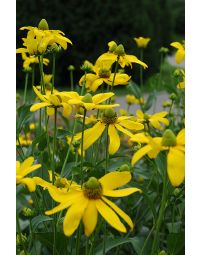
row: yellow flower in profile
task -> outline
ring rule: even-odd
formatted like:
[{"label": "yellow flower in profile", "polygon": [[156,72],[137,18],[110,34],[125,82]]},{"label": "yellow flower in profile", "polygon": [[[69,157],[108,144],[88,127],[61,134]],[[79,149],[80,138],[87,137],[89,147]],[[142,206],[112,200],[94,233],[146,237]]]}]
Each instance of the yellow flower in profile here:
[{"label": "yellow flower in profile", "polygon": [[41,167],[41,164],[39,164],[33,165],[34,159],[33,157],[29,157],[21,163],[18,161],[16,161],[16,183],[19,184],[25,184],[29,190],[31,192],[35,191],[36,187],[36,185],[33,179],[34,178],[26,177],[25,176],[32,172]]},{"label": "yellow flower in profile", "polygon": [[[119,131],[131,137],[133,134],[128,130],[142,130],[144,127],[144,125],[140,123],[136,122],[132,120],[132,116],[125,116],[117,117],[117,113],[112,109],[106,109],[102,115],[102,118],[98,120],[96,124],[92,127],[84,131],[84,135],[83,150],[87,150],[102,134],[106,128],[107,126],[108,128],[109,144],[109,154],[113,154],[117,152],[120,146],[120,138],[118,132]],[[82,132],[81,132],[76,135],[75,134],[74,140],[80,140],[82,136]]]},{"label": "yellow flower in profile", "polygon": [[93,96],[89,93],[88,92],[85,96],[81,96],[77,94],[79,93],[74,94],[72,99],[71,99],[67,102],[71,105],[78,105],[87,110],[100,109],[106,109],[119,106],[119,104],[110,105],[104,104],[106,105],[100,104],[105,101],[114,95],[114,93],[110,92],[108,93],[103,93],[97,94]]},{"label": "yellow flower in profile", "polygon": [[[95,92],[98,88],[100,86],[104,83],[105,83],[110,86],[113,85],[113,86],[120,85],[127,85],[129,80],[131,79],[131,76],[126,75],[128,74],[120,73],[115,73],[117,74],[111,73],[110,66],[108,67],[107,65],[107,68],[103,62],[94,65],[93,68],[93,72],[96,74],[91,73],[87,73],[87,74],[82,76],[79,82],[79,86],[83,86],[84,83],[86,88],[88,92],[93,91],[91,92]],[[113,82],[113,78],[114,80],[114,84]],[[115,76],[115,80],[114,77],[114,75]]]},{"label": "yellow flower in profile", "polygon": [[133,136],[130,140],[136,142],[144,143],[148,144],[144,146],[136,152],[134,154],[131,161],[132,165],[135,165],[135,163],[147,154],[151,158],[156,158],[159,152],[163,150],[168,150],[167,157],[167,171],[169,179],[172,185],[175,187],[179,186],[184,180],[185,175],[184,171],[185,165],[185,157],[184,153],[185,149],[184,147],[185,143],[185,129],[183,129],[179,132],[177,136],[175,136],[173,132],[168,129],[164,131],[163,137],[155,137],[153,138],[149,136],[145,136],[143,132],[143,134],[137,134]]},{"label": "yellow flower in profile", "polygon": [[132,63],[136,63],[146,68],[148,67],[145,63],[141,61],[135,56],[126,54],[124,48],[122,44],[118,45],[113,41],[112,41],[108,43],[109,49],[109,51],[103,54],[97,59],[96,64],[99,64],[101,62],[110,64],[110,67],[114,62],[118,61],[119,65],[123,68],[126,66],[130,66],[132,69]]},{"label": "yellow flower in profile", "polygon": [[139,38],[134,38],[134,40],[135,40],[138,47],[139,48],[146,48],[151,39],[150,38],[138,37]]},{"label": "yellow flower in profile", "polygon": [[55,111],[55,108],[59,108],[62,107],[63,109],[62,114],[64,117],[68,117],[71,114],[72,110],[72,106],[68,104],[67,100],[68,101],[74,93],[76,94],[76,92],[66,92],[65,92],[64,96],[62,92],[54,93],[55,94],[42,95],[39,91],[34,85],[33,88],[33,89],[36,94],[41,101],[42,101],[41,103],[37,103],[31,106],[30,111],[33,112],[38,110],[44,107],[47,107],[47,114],[50,115],[54,115]]},{"label": "yellow flower in profile", "polygon": [[180,89],[184,89],[185,87],[185,71],[182,69],[180,69],[180,77],[182,78],[182,82],[181,80],[177,85],[177,88]]},{"label": "yellow flower in profile", "polygon": [[17,53],[21,53],[26,52],[32,55],[44,54],[46,51],[48,46],[50,46],[54,44],[55,43],[62,47],[62,48],[66,50],[67,48],[67,43],[73,44],[72,43],[69,39],[64,36],[65,35],[62,31],[58,30],[49,30],[48,25],[48,24],[45,19],[42,19],[39,24],[38,27],[34,27],[28,26],[20,28],[20,30],[28,30],[27,37],[23,39],[24,43],[23,44],[24,48],[21,48],[17,49]]},{"label": "yellow flower in profile", "polygon": [[128,113],[126,109],[121,108],[119,111],[121,117],[122,116],[128,116]]},{"label": "yellow flower in profile", "polygon": [[141,104],[144,104],[144,98],[137,98],[133,95],[126,95],[126,103],[130,105],[135,104],[139,104],[137,105]]},{"label": "yellow flower in profile", "polygon": [[[25,70],[30,67],[31,64],[38,64],[39,62],[38,57],[32,56],[34,55],[30,56],[26,56],[28,55],[24,52],[25,53],[21,53],[23,62],[23,67]],[[43,64],[47,66],[49,63],[49,59],[45,58],[43,58]]]},{"label": "yellow flower in profile", "polygon": [[179,64],[185,59],[185,50],[184,45],[178,42],[172,42],[170,45],[175,48],[177,49],[176,56],[175,54],[176,63]]},{"label": "yellow flower in profile", "polygon": [[136,111],[137,121],[139,122],[146,123],[155,128],[158,129],[162,130],[163,128],[164,127],[160,124],[163,124],[167,126],[169,125],[169,120],[166,118],[164,117],[169,113],[167,112],[159,112],[152,115],[144,113],[140,110],[138,110]]},{"label": "yellow flower in profile", "polygon": [[127,171],[122,172],[112,172],[105,175],[99,179],[97,179],[94,177],[90,177],[88,181],[84,183],[82,187],[80,185],[78,189],[71,189],[71,191],[65,194],[54,189],[48,189],[49,193],[55,201],[60,204],[54,208],[50,210],[45,212],[46,215],[51,215],[68,208],[67,212],[64,218],[63,226],[64,234],[67,236],[71,236],[75,232],[79,225],[82,219],[84,225],[85,235],[90,236],[94,231],[98,221],[98,213],[114,228],[118,231],[124,233],[128,232],[123,223],[120,221],[119,216],[128,224],[131,230],[133,229],[134,225],[130,217],[123,211],[113,202],[106,198],[106,196],[111,197],[124,197],[136,192],[141,192],[140,189],[131,187],[122,189],[116,189],[122,186],[127,184],[131,179],[131,173]]},{"label": "yellow flower in profile", "polygon": [[32,144],[31,134],[29,133],[25,133],[27,134],[20,134],[19,137],[19,142],[17,139],[16,143],[17,147],[19,145],[25,146],[28,146]]}]

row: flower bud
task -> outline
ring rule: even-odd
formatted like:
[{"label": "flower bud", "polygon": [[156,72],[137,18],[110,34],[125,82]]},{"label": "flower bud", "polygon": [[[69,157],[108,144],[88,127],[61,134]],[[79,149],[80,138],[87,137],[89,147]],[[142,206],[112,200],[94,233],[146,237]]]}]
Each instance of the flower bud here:
[{"label": "flower bud", "polygon": [[49,30],[49,27],[47,22],[46,19],[43,19],[39,22],[38,27],[40,30]]},{"label": "flower bud", "polygon": [[130,168],[128,164],[124,164],[120,166],[119,171],[121,172],[126,171],[130,171]]},{"label": "flower bud", "polygon": [[112,109],[106,109],[103,113],[102,118],[104,123],[108,124],[112,124],[115,123],[115,122],[117,118],[117,113]]},{"label": "flower bud", "polygon": [[22,210],[23,217],[24,216],[28,218],[29,218],[33,217],[35,213],[34,212],[33,210],[27,207],[24,207]]},{"label": "flower bud", "polygon": [[173,193],[174,196],[178,196],[180,194],[181,190],[179,188],[175,188],[173,192]]},{"label": "flower bud", "polygon": [[164,146],[168,146],[166,147],[171,146],[175,146],[176,144],[176,137],[172,130],[169,129],[165,130],[165,131],[162,138],[162,145]]},{"label": "flower bud", "polygon": [[109,48],[109,52],[111,52],[111,53],[115,51],[117,47],[117,44],[113,41],[112,41],[108,43]]},{"label": "flower bud", "polygon": [[57,53],[61,51],[61,46],[56,44],[57,43],[53,43],[49,48],[49,51],[52,53]]},{"label": "flower bud", "polygon": [[92,95],[89,93],[87,93],[82,99],[83,102],[86,103],[93,103],[92,99]]},{"label": "flower bud", "polygon": [[26,235],[21,234],[21,238],[19,233],[18,235],[17,233],[16,241],[16,245],[20,245],[25,244],[28,240],[26,236]]},{"label": "flower bud", "polygon": [[177,97],[175,93],[171,93],[170,97],[169,97],[173,102]]},{"label": "flower bud", "polygon": [[114,53],[120,56],[124,56],[125,54],[124,46],[121,44],[119,44],[115,50]]},{"label": "flower bud", "polygon": [[169,49],[165,47],[161,47],[159,50],[160,53],[164,53],[165,54],[169,52]]},{"label": "flower bud", "polygon": [[116,102],[116,97],[114,96],[111,97],[111,102],[112,104]]},{"label": "flower bud", "polygon": [[68,67],[68,71],[74,71],[75,69],[76,68],[72,65],[69,65]]},{"label": "flower bud", "polygon": [[158,254],[161,255],[167,255],[167,253],[163,250]]},{"label": "flower bud", "polygon": [[80,68],[82,70],[87,73],[89,73],[93,71],[93,64],[87,60],[85,60],[83,64]]},{"label": "flower bud", "polygon": [[168,101],[164,101],[162,104],[163,108],[165,108],[170,107],[172,103]]},{"label": "flower bud", "polygon": [[55,186],[59,188],[63,188],[66,187],[67,183],[66,179],[64,178],[59,178],[61,177],[57,178],[55,182]]}]

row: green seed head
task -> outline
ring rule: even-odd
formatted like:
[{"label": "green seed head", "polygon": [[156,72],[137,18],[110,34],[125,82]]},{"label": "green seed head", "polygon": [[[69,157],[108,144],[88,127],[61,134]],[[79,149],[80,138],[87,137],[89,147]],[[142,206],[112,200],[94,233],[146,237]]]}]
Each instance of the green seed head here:
[{"label": "green seed head", "polygon": [[102,117],[103,122],[107,124],[112,124],[116,122],[117,118],[117,113],[112,109],[106,109],[103,114]]},{"label": "green seed head", "polygon": [[46,19],[43,19],[39,22],[38,27],[40,30],[49,30],[49,27],[47,22]]},{"label": "green seed head", "polygon": [[86,103],[93,103],[92,99],[92,95],[89,93],[87,93],[82,99],[83,102]]},{"label": "green seed head", "polygon": [[20,245],[25,244],[28,240],[26,236],[26,235],[21,234],[21,238],[19,234],[17,234],[16,239],[16,245]]},{"label": "green seed head", "polygon": [[57,53],[61,51],[61,46],[60,46],[55,43],[54,43],[49,47],[49,51],[53,53]]},{"label": "green seed head", "polygon": [[125,54],[124,46],[121,44],[119,44],[115,50],[114,53],[120,56],[124,56]]},{"label": "green seed head", "polygon": [[169,147],[171,146],[175,146],[176,144],[176,137],[172,130],[168,129],[166,130],[165,131],[162,138],[162,145],[165,146]]},{"label": "green seed head", "polygon": [[173,192],[174,196],[178,196],[180,194],[181,190],[179,188],[175,188]]},{"label": "green seed head", "polygon": [[111,53],[115,51],[117,47],[117,44],[113,41],[112,40],[109,44],[109,52],[111,52]]},{"label": "green seed head", "polygon": [[23,216],[28,217],[33,217],[35,213],[34,212],[33,210],[27,207],[26,207],[22,209],[22,212]]},{"label": "green seed head", "polygon": [[120,166],[119,171],[121,172],[126,171],[130,171],[130,168],[128,164],[124,164]]},{"label": "green seed head", "polygon": [[101,69],[100,69],[98,74],[100,78],[109,78],[111,74],[111,71],[109,69],[103,68]]},{"label": "green seed head", "polygon": [[55,182],[55,186],[59,188],[65,188],[67,184],[67,182],[65,178],[59,178],[61,177],[57,178]]},{"label": "green seed head", "polygon": [[69,65],[68,67],[68,71],[74,71],[75,69],[76,68],[72,65]]},{"label": "green seed head", "polygon": [[169,97],[172,101],[176,99],[177,97],[175,93],[171,93],[170,97]]},{"label": "green seed head", "polygon": [[158,254],[161,255],[167,255],[167,253],[163,250]]},{"label": "green seed head", "polygon": [[102,193],[102,187],[99,181],[94,177],[90,177],[88,181],[83,184],[83,191],[85,196],[90,199],[99,199],[101,197]]}]

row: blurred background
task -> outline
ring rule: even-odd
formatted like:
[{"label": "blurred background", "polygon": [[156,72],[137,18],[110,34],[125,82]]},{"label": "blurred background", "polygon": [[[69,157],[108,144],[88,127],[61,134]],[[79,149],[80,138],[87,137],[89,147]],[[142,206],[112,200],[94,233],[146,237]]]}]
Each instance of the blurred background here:
[{"label": "blurred background", "polygon": [[[161,46],[168,47],[171,53],[175,51],[168,45],[173,41],[181,41],[184,39],[185,25],[185,9],[184,0],[156,0],[152,1],[148,0],[128,0],[124,1],[118,0],[66,0],[68,1],[60,0],[25,0],[17,0],[16,20],[17,28],[17,48],[22,47],[22,42],[21,38],[26,35],[26,31],[18,31],[21,26],[37,26],[40,20],[44,17],[48,22],[49,28],[62,30],[69,39],[73,42],[73,46],[69,46],[67,51],[63,51],[57,56],[55,85],[63,89],[69,89],[69,75],[67,68],[70,64],[74,65],[76,69],[74,77],[77,83],[83,73],[80,68],[84,60],[90,60],[93,64],[99,55],[107,51],[107,43],[112,40],[123,44],[127,54],[133,54],[139,57],[139,51],[133,38],[141,36],[151,38],[149,45],[145,50],[144,57],[144,61],[149,67],[147,72],[143,72],[146,80],[154,73],[158,72],[160,61],[160,55],[158,51]],[[22,71],[22,64],[21,55],[18,53],[16,58],[17,64],[17,88],[24,88],[24,74]],[[136,64],[133,70],[127,70],[131,74],[135,82],[138,82],[139,76],[139,68]],[[51,73],[51,63],[44,69],[45,73]]]}]

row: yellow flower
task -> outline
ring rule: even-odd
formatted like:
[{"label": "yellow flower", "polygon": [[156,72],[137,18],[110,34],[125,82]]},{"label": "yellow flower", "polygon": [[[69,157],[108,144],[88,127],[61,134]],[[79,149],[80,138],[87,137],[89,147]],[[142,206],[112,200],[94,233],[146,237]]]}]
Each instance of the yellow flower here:
[{"label": "yellow flower", "polygon": [[118,61],[119,65],[123,68],[126,66],[130,66],[132,69],[132,63],[136,63],[141,65],[145,68],[149,67],[143,62],[139,60],[136,56],[132,55],[128,55],[125,53],[123,45],[121,45],[121,44],[117,46],[117,44],[113,41],[112,41],[108,43],[109,49],[109,51],[108,52],[103,54],[98,58],[96,63],[98,64],[101,62],[110,64],[110,67],[114,62]]},{"label": "yellow flower", "polygon": [[125,233],[127,232],[127,230],[123,223],[119,219],[118,215],[128,224],[131,230],[133,229],[134,225],[130,217],[124,212],[113,202],[106,198],[106,196],[113,197],[124,197],[136,192],[141,192],[141,190],[137,188],[116,189],[126,184],[131,180],[131,176],[130,172],[125,171],[123,172],[112,172],[105,175],[98,180],[94,177],[90,177],[88,181],[84,183],[82,187],[79,185],[79,190],[75,189],[65,194],[60,192],[54,189],[48,189],[49,192],[53,199],[60,204],[51,210],[45,212],[46,215],[54,214],[65,209],[69,208],[64,218],[63,226],[64,234],[67,236],[71,236],[79,226],[81,219],[82,219],[84,225],[85,235],[90,236],[93,232],[97,224],[98,218],[98,211],[104,219],[114,228],[120,232]]},{"label": "yellow flower", "polygon": [[177,49],[176,56],[175,54],[176,63],[179,64],[185,59],[185,50],[184,45],[178,42],[172,42],[170,45],[175,48]]},{"label": "yellow flower", "polygon": [[146,145],[140,149],[133,155],[131,163],[133,165],[145,155],[146,155],[147,153],[150,158],[156,158],[159,152],[163,150],[168,150],[167,157],[167,171],[169,179],[172,185],[175,187],[179,186],[184,180],[185,175],[184,171],[185,163],[184,149],[185,141],[185,129],[183,129],[179,132],[177,136],[176,137],[172,131],[168,129],[164,132],[163,137],[155,137],[153,138],[149,136],[144,137],[146,136],[143,134],[137,134],[130,139],[131,141],[145,143],[148,144]]},{"label": "yellow flower", "polygon": [[31,55],[45,54],[47,47],[52,45],[55,43],[59,45],[64,49],[66,50],[67,48],[67,43],[73,44],[72,43],[69,39],[64,36],[65,35],[62,31],[58,30],[49,30],[48,27],[48,23],[46,28],[38,26],[41,28],[28,26],[20,28],[20,30],[28,30],[27,37],[23,39],[24,43],[23,44],[24,48],[21,48],[17,49],[17,53],[20,53],[27,52]]},{"label": "yellow flower", "polygon": [[[109,143],[109,154],[113,154],[117,152],[120,146],[120,138],[118,134],[117,130],[131,137],[132,137],[133,134],[129,131],[126,129],[133,130],[142,130],[144,127],[144,125],[140,123],[136,122],[132,120],[132,116],[125,116],[117,117],[117,116],[116,112],[111,109],[107,109],[103,114],[101,119],[99,119],[95,125],[91,128],[88,129],[84,131],[84,137],[83,150],[87,150],[102,134],[106,128],[107,125],[108,127],[108,135],[110,140]],[[82,132],[81,132],[76,135],[75,134],[74,140],[80,140],[82,136]]]},{"label": "yellow flower", "polygon": [[72,99],[71,99],[67,102],[72,105],[78,105],[82,107],[87,110],[100,109],[106,109],[119,106],[119,104],[109,105],[102,105],[101,103],[105,101],[114,95],[114,93],[110,92],[108,93],[103,93],[97,94],[94,96],[93,96],[89,93],[88,92],[85,96],[81,96],[77,94],[79,93],[74,94]]},{"label": "yellow flower", "polygon": [[180,69],[180,75],[178,75],[182,78],[182,82],[181,80],[177,85],[177,88],[180,89],[184,89],[185,87],[185,71],[182,69]]},{"label": "yellow flower", "polygon": [[19,137],[19,142],[17,139],[16,145],[18,146],[20,144],[23,146],[28,146],[32,144],[32,141],[30,133],[25,134],[27,135],[23,134],[20,134]]},{"label": "yellow flower", "polygon": [[136,113],[137,117],[137,121],[139,122],[146,123],[154,127],[154,128],[162,130],[163,129],[163,125],[162,127],[161,123],[167,126],[169,125],[169,122],[167,118],[163,118],[169,113],[167,112],[159,112],[152,115],[147,114],[142,112],[141,110],[137,110]]},{"label": "yellow flower", "polygon": [[[79,86],[83,86],[84,83],[87,90],[88,91],[90,91],[95,92],[98,88],[100,86],[104,83],[111,86],[114,78],[114,73],[111,73],[110,66],[108,67],[109,66],[106,67],[102,61],[94,66],[93,67],[93,71],[96,74],[90,73],[82,76],[79,82]],[[120,73],[116,73],[115,75],[114,86],[119,85],[127,85],[131,77],[126,74]]]},{"label": "yellow flower", "polygon": [[71,105],[68,104],[68,100],[70,99],[73,94],[76,94],[76,92],[65,92],[65,94],[62,93],[64,92],[53,93],[55,94],[42,95],[39,91],[34,85],[33,88],[33,89],[36,94],[41,101],[42,101],[41,103],[37,103],[31,106],[30,111],[33,112],[38,110],[44,107],[47,107],[47,114],[49,115],[53,115],[55,112],[55,108],[57,108],[62,107],[63,109],[62,115],[65,117],[67,117],[71,114],[72,110],[72,109]]},{"label": "yellow flower", "polygon": [[30,123],[29,125],[29,129],[32,130],[34,130],[36,127],[35,123]]},{"label": "yellow flower", "polygon": [[29,157],[21,163],[18,161],[16,161],[16,183],[19,184],[25,184],[29,190],[31,192],[35,191],[36,187],[36,185],[33,179],[34,178],[24,177],[27,175],[32,172],[41,167],[41,164],[39,164],[33,165],[34,159],[33,157]]},{"label": "yellow flower", "polygon": [[135,40],[138,47],[139,48],[146,48],[151,39],[149,38],[137,37],[139,38],[134,38],[134,40]]},{"label": "yellow flower", "polygon": [[143,104],[144,103],[144,99],[142,98],[137,99],[139,98],[137,98],[133,95],[126,95],[126,103],[130,105],[135,104]]},{"label": "yellow flower", "polygon": [[[23,63],[23,67],[25,70],[30,67],[31,64],[38,64],[39,62],[38,57],[32,56],[34,55],[30,56],[26,56],[28,55],[24,52],[22,54],[21,52]],[[45,58],[43,58],[43,64],[47,66],[49,63],[49,59]]]},{"label": "yellow flower", "polygon": [[122,109],[119,110],[120,116],[128,116],[128,114],[127,110],[122,108]]}]

